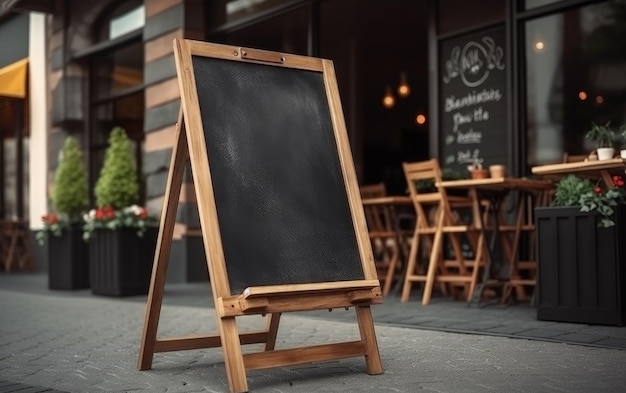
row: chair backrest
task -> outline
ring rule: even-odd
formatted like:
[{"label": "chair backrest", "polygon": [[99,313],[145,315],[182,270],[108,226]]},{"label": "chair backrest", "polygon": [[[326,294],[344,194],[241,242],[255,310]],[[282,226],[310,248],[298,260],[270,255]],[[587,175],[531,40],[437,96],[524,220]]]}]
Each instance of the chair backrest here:
[{"label": "chair backrest", "polygon": [[360,186],[360,193],[362,198],[370,198],[383,197],[387,195],[385,183],[381,181],[380,183],[370,184]]},{"label": "chair backrest", "polygon": [[566,152],[563,155],[562,162],[565,163],[577,162],[581,162],[586,161],[584,160],[588,158],[588,155],[582,154],[584,155],[571,155]]},{"label": "chair backrest", "polygon": [[[369,231],[372,232],[388,231],[392,229],[392,223],[387,210],[382,205],[370,205],[364,204],[364,211]],[[361,198],[364,199],[378,198],[387,196],[385,183],[381,182],[376,184],[361,185],[360,190]]]},{"label": "chair backrest", "polygon": [[428,225],[427,213],[428,213],[427,205],[439,204],[440,212],[445,217],[451,217],[451,213],[450,208],[445,190],[439,185],[442,181],[442,173],[437,159],[433,159],[426,161],[407,163],[403,163],[403,168],[409,192],[414,204],[418,217],[418,221],[422,221],[422,225]]}]

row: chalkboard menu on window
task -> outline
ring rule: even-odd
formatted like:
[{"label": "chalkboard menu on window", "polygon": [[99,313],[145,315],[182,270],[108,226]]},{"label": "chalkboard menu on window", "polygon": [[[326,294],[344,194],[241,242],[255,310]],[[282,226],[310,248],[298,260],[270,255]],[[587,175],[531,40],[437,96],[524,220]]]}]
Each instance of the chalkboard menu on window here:
[{"label": "chalkboard menu on window", "polygon": [[508,139],[507,134],[507,102],[505,68],[505,34],[504,27],[498,27],[445,40],[440,43],[439,62],[439,93],[440,154],[442,167],[464,172],[469,164],[480,161],[485,168],[494,164],[507,164]]}]

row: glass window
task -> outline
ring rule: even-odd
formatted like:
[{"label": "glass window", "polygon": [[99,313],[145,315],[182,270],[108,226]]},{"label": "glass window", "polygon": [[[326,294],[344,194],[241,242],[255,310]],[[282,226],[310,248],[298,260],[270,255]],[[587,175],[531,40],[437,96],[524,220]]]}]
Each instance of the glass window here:
[{"label": "glass window", "polygon": [[211,18],[210,23],[212,27],[217,27],[223,24],[235,22],[241,20],[257,15],[261,12],[269,11],[292,1],[290,0],[227,0],[225,1],[221,1],[209,2],[212,7],[210,14]]},{"label": "glass window", "polygon": [[254,25],[233,31],[227,33],[224,39],[225,43],[234,45],[303,55],[307,55],[308,47],[308,31],[310,7],[306,6],[297,9],[254,24]]},{"label": "glass window", "polygon": [[3,186],[4,200],[4,213],[7,218],[17,218],[17,200],[16,196],[17,188],[16,148],[16,139],[8,139],[3,141],[2,147],[4,150],[2,156],[4,160],[3,165],[4,171],[4,182]]},{"label": "glass window", "polygon": [[121,93],[126,90],[143,84],[143,72],[144,68],[143,53],[143,42],[135,42],[116,51],[102,54],[92,59],[92,78],[91,80],[95,98],[102,98]]},{"label": "glass window", "polygon": [[111,40],[130,32],[142,28],[145,23],[145,7],[142,5],[134,9],[115,18],[111,19],[109,27],[109,39]]},{"label": "glass window", "polygon": [[[133,142],[138,173],[141,173],[141,145],[144,138],[143,125],[145,105],[143,85],[144,81],[144,45],[140,35],[132,35],[126,39],[91,55],[89,59],[90,93],[90,126],[88,131],[90,144],[89,161],[90,189],[92,193],[104,161],[104,156],[111,130],[118,126],[124,128],[128,136]],[[145,20],[145,11],[142,1],[127,1],[118,3],[116,7],[103,14],[97,25],[96,32],[100,42],[113,40],[143,27]]]},{"label": "glass window", "polygon": [[97,24],[97,38],[98,42],[109,41],[128,33],[143,28],[145,24],[145,8],[141,0],[135,0],[133,1],[123,1],[102,15],[100,20]]},{"label": "glass window", "polygon": [[524,9],[528,10],[531,9],[540,7],[551,4],[559,2],[563,0],[524,0]]},{"label": "glass window", "polygon": [[466,1],[464,0],[437,0],[437,4],[438,34],[444,34],[456,31],[502,21],[505,19],[505,1],[481,0]]},{"label": "glass window", "polygon": [[541,18],[527,22],[525,28],[526,82],[527,156],[529,166],[550,162],[560,161],[564,154],[587,154],[595,148],[594,143],[584,138],[592,123],[603,124],[608,122],[617,127],[626,122],[626,43],[623,39],[626,23],[626,2],[605,2]]}]

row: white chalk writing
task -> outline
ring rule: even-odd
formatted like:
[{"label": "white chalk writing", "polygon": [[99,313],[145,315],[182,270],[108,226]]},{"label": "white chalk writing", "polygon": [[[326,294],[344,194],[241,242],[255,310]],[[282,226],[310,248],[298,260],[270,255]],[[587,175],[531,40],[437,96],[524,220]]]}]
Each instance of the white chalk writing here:
[{"label": "white chalk writing", "polygon": [[457,152],[457,157],[456,159],[457,163],[462,164],[469,164],[477,162],[481,162],[481,164],[483,160],[480,157],[480,151],[479,149],[475,149],[471,150],[467,149],[469,150],[461,151]]},{"label": "white chalk writing", "polygon": [[482,133],[480,132],[475,131],[471,129],[465,132],[459,132],[457,135],[456,142],[459,144],[464,144],[481,143],[482,141]]},{"label": "white chalk writing", "polygon": [[455,110],[459,110],[469,106],[491,102],[497,102],[503,99],[503,95],[499,89],[484,89],[478,92],[474,91],[468,93],[464,96],[458,98],[454,95],[445,98],[444,111],[448,113]]},{"label": "white chalk writing", "polygon": [[446,84],[456,77],[460,77],[463,83],[469,87],[476,87],[481,85],[489,76],[491,70],[495,69],[502,70],[505,68],[504,62],[504,52],[502,47],[496,45],[494,39],[485,35],[480,42],[472,41],[467,42],[463,47],[457,46],[453,47],[450,53],[450,58],[444,63],[443,82]]}]

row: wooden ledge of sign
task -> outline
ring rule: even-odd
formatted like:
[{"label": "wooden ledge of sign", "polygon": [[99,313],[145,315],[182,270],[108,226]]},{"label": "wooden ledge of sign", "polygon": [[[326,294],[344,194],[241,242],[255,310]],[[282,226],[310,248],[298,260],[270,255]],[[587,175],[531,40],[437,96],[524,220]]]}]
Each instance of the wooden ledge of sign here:
[{"label": "wooden ledge of sign", "polygon": [[247,288],[241,295],[237,296],[220,298],[218,304],[218,312],[221,317],[229,317],[250,314],[276,313],[347,307],[358,305],[368,305],[382,303],[383,299],[378,280],[362,280],[312,284],[305,284],[253,287]]},{"label": "wooden ledge of sign", "polygon": [[356,280],[354,281],[345,281],[305,284],[299,284],[281,285],[267,286],[249,287],[244,290],[242,294],[245,299],[249,299],[261,297],[282,296],[286,294],[292,295],[301,293],[316,294],[331,292],[343,292],[351,290],[362,290],[366,289],[370,290],[381,285],[378,280]]}]

